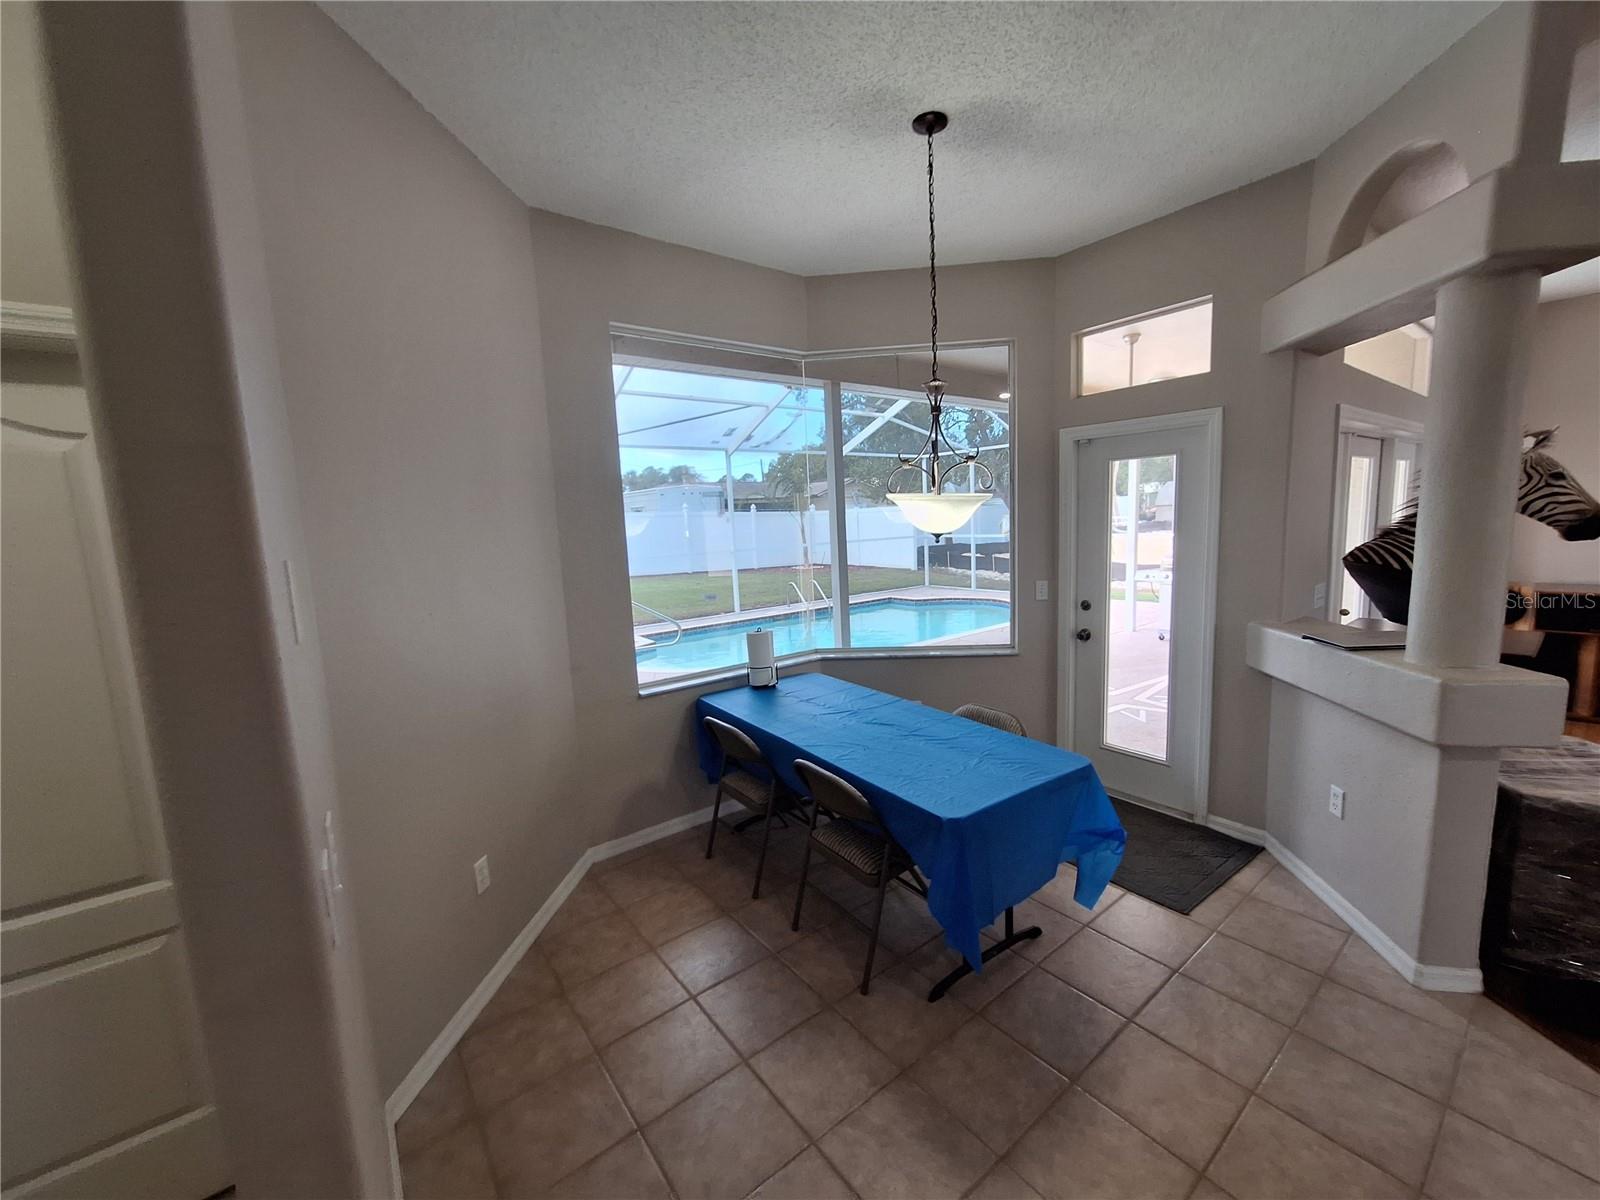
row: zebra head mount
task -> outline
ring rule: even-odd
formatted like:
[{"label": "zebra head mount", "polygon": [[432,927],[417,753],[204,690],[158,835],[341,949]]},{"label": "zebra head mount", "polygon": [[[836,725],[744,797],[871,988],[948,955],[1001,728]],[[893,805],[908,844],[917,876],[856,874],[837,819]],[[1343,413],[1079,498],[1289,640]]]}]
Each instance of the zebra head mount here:
[{"label": "zebra head mount", "polygon": [[1582,541],[1600,539],[1600,503],[1576,481],[1562,464],[1546,451],[1559,427],[1524,434],[1517,504],[1518,512],[1553,528],[1566,541]]},{"label": "zebra head mount", "polygon": [[[1556,428],[1524,433],[1516,511],[1554,529],[1566,541],[1582,541],[1600,539],[1600,505],[1545,448],[1553,441]],[[1385,619],[1404,625],[1408,621],[1417,515],[1415,492],[1398,520],[1381,528],[1373,538],[1349,551],[1341,560],[1345,568]],[[1508,608],[1508,622],[1517,616],[1515,608]]]}]

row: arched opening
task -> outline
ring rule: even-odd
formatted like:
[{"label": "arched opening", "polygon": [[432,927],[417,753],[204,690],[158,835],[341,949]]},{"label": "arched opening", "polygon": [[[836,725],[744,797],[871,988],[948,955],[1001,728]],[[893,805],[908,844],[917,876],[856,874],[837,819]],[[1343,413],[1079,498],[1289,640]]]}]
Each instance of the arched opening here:
[{"label": "arched opening", "polygon": [[1395,152],[1356,192],[1332,239],[1328,261],[1334,261],[1401,224],[1467,186],[1470,177],[1459,155],[1446,143],[1439,141],[1418,141]]}]

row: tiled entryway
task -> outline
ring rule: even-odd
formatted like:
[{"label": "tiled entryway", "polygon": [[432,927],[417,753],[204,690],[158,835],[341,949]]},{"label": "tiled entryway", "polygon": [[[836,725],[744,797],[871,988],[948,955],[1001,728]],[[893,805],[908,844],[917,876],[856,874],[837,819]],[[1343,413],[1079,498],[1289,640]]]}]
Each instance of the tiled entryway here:
[{"label": "tiled entryway", "polygon": [[1359,1197],[1600,1198],[1600,1076],[1488,1001],[1413,989],[1266,853],[1186,918],[1112,888],[1093,914],[1071,902],[1071,867],[1017,913],[1045,932],[930,1006],[925,991],[954,961],[920,900],[893,892],[871,996],[855,992],[864,937],[845,915],[871,896],[838,873],[816,869],[801,933],[788,930],[801,834],[777,833],[762,901],[751,902],[752,834],[720,837],[716,859],[703,859],[704,831],[683,834],[593,869],[396,1127],[409,1200],[533,1197],[649,1198],[1005,1197],[1276,1200]]}]

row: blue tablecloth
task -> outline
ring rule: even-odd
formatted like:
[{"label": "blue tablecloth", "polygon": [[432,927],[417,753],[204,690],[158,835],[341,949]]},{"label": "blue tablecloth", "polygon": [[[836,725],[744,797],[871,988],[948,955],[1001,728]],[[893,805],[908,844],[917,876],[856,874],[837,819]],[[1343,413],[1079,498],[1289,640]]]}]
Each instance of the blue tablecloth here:
[{"label": "blue tablecloth", "polygon": [[745,731],[761,748],[787,785],[805,794],[792,762],[803,756],[855,783],[874,805],[888,828],[932,881],[928,905],[950,942],[976,969],[981,966],[980,930],[1053,879],[1061,862],[1077,862],[1076,902],[1092,908],[1121,861],[1126,836],[1091,763],[1084,757],[887,694],[820,674],[783,677],[775,688],[740,687],[699,697],[696,707],[701,766],[713,780],[721,758],[698,717],[713,715]]}]

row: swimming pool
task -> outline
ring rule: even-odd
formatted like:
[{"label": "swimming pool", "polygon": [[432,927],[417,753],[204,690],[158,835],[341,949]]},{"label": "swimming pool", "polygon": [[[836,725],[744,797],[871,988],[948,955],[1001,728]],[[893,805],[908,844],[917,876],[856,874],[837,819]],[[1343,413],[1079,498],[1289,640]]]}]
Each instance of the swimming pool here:
[{"label": "swimming pool", "polygon": [[[775,654],[780,657],[835,645],[830,614],[821,610],[812,616],[799,612],[746,621],[685,630],[680,641],[635,651],[639,669],[653,673],[686,673],[742,664],[746,661],[745,634],[759,627],[773,631]],[[852,648],[906,646],[965,634],[1009,622],[1009,602],[982,600],[950,600],[924,601],[891,599],[852,604],[850,610]]]}]

